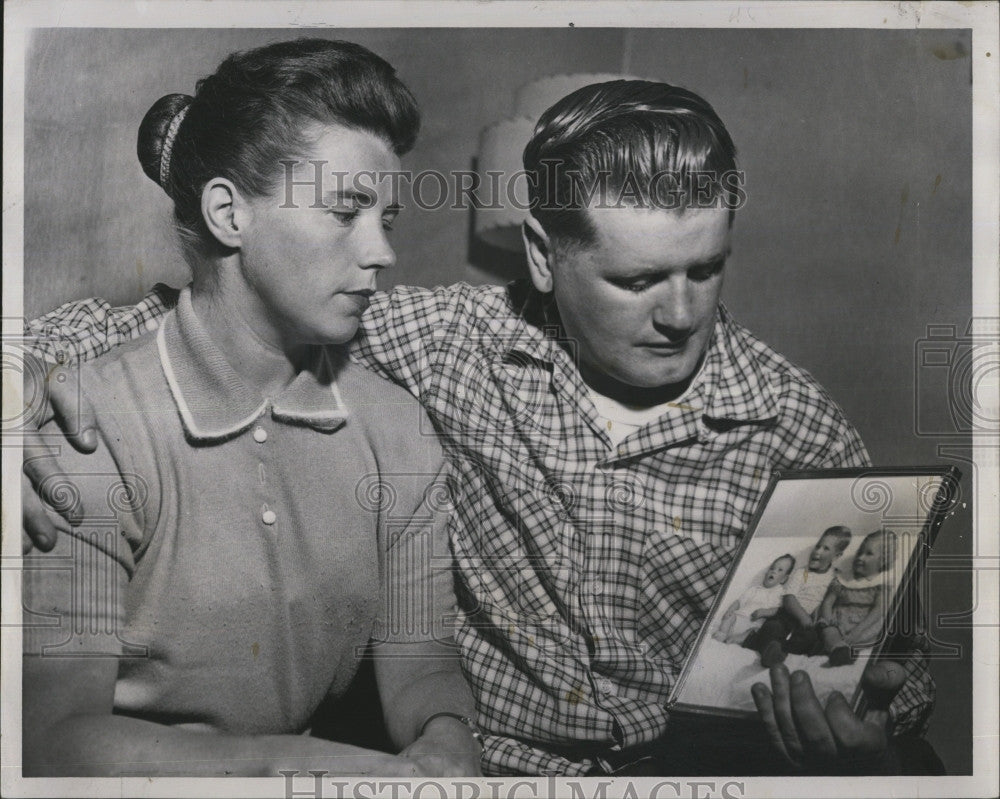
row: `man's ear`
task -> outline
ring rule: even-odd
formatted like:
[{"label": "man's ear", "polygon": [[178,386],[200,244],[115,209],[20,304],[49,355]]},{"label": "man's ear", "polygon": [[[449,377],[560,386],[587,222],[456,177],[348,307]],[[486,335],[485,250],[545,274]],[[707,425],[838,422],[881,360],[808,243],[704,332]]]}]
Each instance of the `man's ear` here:
[{"label": "man's ear", "polygon": [[207,182],[202,192],[201,201],[202,216],[209,231],[224,247],[238,249],[242,244],[242,236],[245,225],[249,222],[250,214],[249,208],[234,184],[226,178],[216,177]]},{"label": "man's ear", "polygon": [[534,217],[529,215],[522,225],[522,236],[530,274],[533,283],[536,289],[544,294],[552,291],[553,284],[552,267],[552,250],[549,237],[540,224]]}]

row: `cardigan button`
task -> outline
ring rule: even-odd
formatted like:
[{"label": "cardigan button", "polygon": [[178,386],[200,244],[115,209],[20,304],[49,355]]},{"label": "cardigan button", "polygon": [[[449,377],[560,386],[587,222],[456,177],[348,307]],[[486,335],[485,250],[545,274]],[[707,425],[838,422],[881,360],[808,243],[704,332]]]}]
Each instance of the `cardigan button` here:
[{"label": "cardigan button", "polygon": [[277,517],[274,511],[268,509],[263,511],[262,515],[262,519],[263,523],[270,526],[275,524]]}]

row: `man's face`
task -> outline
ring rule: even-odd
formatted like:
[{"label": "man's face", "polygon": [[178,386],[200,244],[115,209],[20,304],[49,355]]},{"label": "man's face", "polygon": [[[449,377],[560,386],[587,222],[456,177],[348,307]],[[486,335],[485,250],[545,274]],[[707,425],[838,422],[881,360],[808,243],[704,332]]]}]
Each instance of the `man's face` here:
[{"label": "man's face", "polygon": [[576,344],[581,372],[638,388],[658,388],[681,383],[694,374],[711,339],[722,284],[724,264],[730,248],[730,218],[728,210],[690,209],[683,212],[620,207],[587,211],[596,233],[592,244],[555,247],[552,259],[553,292],[565,333]]},{"label": "man's face", "polygon": [[822,536],[814,547],[811,553],[808,566],[810,571],[819,572],[824,572],[828,570],[832,563],[841,553],[838,547],[838,539],[833,536]]}]

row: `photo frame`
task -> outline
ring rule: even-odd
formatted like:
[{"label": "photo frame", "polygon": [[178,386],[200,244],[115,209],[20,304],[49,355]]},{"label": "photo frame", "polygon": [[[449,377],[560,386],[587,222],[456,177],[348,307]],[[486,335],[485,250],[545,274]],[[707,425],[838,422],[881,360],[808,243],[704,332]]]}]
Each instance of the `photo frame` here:
[{"label": "photo frame", "polygon": [[[960,473],[952,466],[787,471],[775,473],[668,702],[673,713],[755,719],[757,715],[750,689],[756,682],[768,682],[768,667],[782,661],[791,670],[806,670],[822,705],[834,691],[840,691],[857,711],[863,710],[862,675],[867,661],[884,653],[894,634],[908,629],[926,556],[954,502]],[[795,595],[799,610],[806,613],[811,622],[805,625],[786,597]]]}]

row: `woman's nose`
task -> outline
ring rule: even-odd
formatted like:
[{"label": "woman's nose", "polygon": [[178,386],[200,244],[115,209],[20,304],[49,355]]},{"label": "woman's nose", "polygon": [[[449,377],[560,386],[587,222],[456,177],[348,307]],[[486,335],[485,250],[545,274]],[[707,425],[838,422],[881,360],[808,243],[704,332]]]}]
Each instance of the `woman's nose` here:
[{"label": "woman's nose", "polygon": [[396,253],[389,242],[380,219],[376,228],[369,233],[365,238],[364,246],[359,255],[360,266],[365,269],[385,269],[393,266],[396,261]]}]

